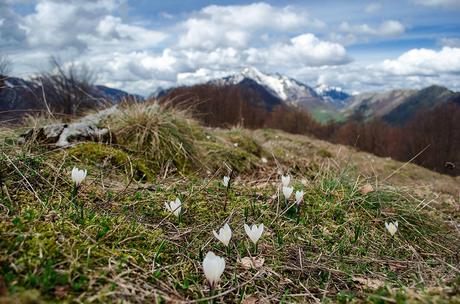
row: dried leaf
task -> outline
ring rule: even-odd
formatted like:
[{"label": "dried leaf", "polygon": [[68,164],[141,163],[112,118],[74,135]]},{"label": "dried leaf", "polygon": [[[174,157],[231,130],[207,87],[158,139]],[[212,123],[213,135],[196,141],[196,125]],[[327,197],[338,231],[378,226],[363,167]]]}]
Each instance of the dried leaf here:
[{"label": "dried leaf", "polygon": [[384,282],[381,280],[373,278],[357,277],[352,277],[353,281],[358,283],[362,285],[363,287],[374,290],[379,288],[384,285]]},{"label": "dried leaf", "polygon": [[370,193],[374,191],[374,189],[371,184],[367,184],[363,186],[358,190],[364,195]]},{"label": "dried leaf", "polygon": [[67,297],[69,293],[70,289],[69,286],[57,286],[54,291],[54,296],[59,299],[63,299]]},{"label": "dried leaf", "polygon": [[248,269],[255,269],[259,268],[263,266],[265,260],[264,258],[248,257],[244,257],[239,261],[243,268]]},{"label": "dried leaf", "polygon": [[1,275],[0,278],[0,296],[4,296],[8,295],[8,288],[4,279]]},{"label": "dried leaf", "polygon": [[258,299],[254,297],[251,296],[246,298],[242,301],[242,304],[256,304],[258,303]]},{"label": "dried leaf", "polygon": [[265,299],[260,299],[254,296],[250,296],[246,298],[240,303],[245,304],[269,304],[270,302]]}]

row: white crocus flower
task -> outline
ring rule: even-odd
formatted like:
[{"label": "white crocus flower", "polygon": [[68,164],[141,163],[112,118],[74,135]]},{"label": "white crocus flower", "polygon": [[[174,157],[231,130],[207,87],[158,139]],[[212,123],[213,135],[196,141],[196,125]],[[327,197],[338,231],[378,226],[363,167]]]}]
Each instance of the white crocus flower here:
[{"label": "white crocus flower", "polygon": [[385,222],[385,226],[388,231],[391,235],[392,236],[397,232],[398,228],[398,223],[396,220],[394,223],[390,222],[390,223]]},{"label": "white crocus flower", "polygon": [[232,236],[232,232],[230,226],[227,224],[225,224],[222,229],[221,227],[218,234],[216,231],[213,231],[213,235],[221,242],[226,246],[228,246],[231,238]]},{"label": "white crocus flower", "polygon": [[206,277],[212,289],[220,280],[220,278],[225,268],[225,259],[216,255],[211,251],[209,251],[206,255],[203,261],[203,270]]},{"label": "white crocus flower", "polygon": [[299,204],[300,204],[300,203],[303,199],[304,192],[302,191],[296,191],[295,195],[296,203]]},{"label": "white crocus flower", "polygon": [[286,200],[288,200],[292,194],[293,190],[293,187],[290,187],[284,186],[282,190],[283,192],[283,194]]},{"label": "white crocus flower", "polygon": [[223,183],[224,187],[228,187],[230,179],[230,177],[228,176],[224,176],[223,179]]},{"label": "white crocus flower", "polygon": [[288,187],[290,183],[290,176],[288,175],[284,176],[283,174],[281,177],[283,187]]},{"label": "white crocus flower", "polygon": [[87,176],[87,170],[80,170],[76,167],[75,166],[72,170],[71,175],[72,181],[76,184],[74,185],[79,186]]},{"label": "white crocus flower", "polygon": [[263,232],[264,228],[264,227],[263,223],[258,226],[254,224],[252,227],[250,227],[246,224],[244,224],[244,228],[246,233],[253,243],[256,244],[260,238]]},{"label": "white crocus flower", "polygon": [[166,210],[172,213],[177,217],[180,215],[181,210],[181,206],[182,204],[179,198],[175,198],[177,199],[174,201],[168,202],[170,203],[165,203],[165,206]]},{"label": "white crocus flower", "polygon": [[268,162],[267,158],[263,157],[261,159],[262,163],[268,163]]}]

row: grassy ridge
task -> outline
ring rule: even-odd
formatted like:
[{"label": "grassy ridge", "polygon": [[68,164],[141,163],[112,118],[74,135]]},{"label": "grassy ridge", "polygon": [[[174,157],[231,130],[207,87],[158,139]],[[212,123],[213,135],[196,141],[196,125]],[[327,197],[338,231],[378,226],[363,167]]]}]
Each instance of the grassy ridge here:
[{"label": "grassy ridge", "polygon": [[[226,130],[204,129],[196,125],[189,142],[195,157],[186,160],[190,165],[184,170],[183,162],[177,164],[133,148],[128,142],[120,141],[118,145],[83,143],[70,149],[51,151],[34,146],[18,146],[12,141],[5,141],[2,152],[0,174],[2,179],[0,241],[0,301],[87,302],[157,302],[208,300],[210,294],[200,264],[207,251],[212,250],[226,259],[227,266],[221,283],[213,298],[217,302],[313,302],[382,302],[426,301],[451,303],[458,300],[459,273],[458,264],[459,234],[441,211],[424,206],[424,201],[411,191],[373,183],[375,190],[364,194],[362,187],[368,184],[351,166],[330,166],[333,155],[326,150],[316,150],[303,144],[295,149],[296,142],[269,148],[255,139],[254,134],[242,129]],[[279,171],[291,173],[294,188],[305,192],[299,219],[290,204],[286,205],[279,191]],[[73,166],[88,169],[89,175],[77,198],[85,204],[85,219],[81,222],[70,200],[71,185],[69,173]],[[242,227],[244,223],[264,223],[266,229],[255,254]],[[230,254],[212,235],[212,230],[217,230],[227,221],[234,232]],[[177,197],[182,200],[184,213],[180,222],[165,211],[164,203]],[[228,196],[220,180],[230,167],[236,170]],[[394,238],[385,231],[384,222],[398,220],[400,229]],[[266,135],[281,141],[284,133],[266,130]],[[241,262],[244,257],[254,257],[255,267]],[[309,156],[310,162],[302,164],[297,160]],[[267,163],[261,161],[261,157],[268,157]]]}]

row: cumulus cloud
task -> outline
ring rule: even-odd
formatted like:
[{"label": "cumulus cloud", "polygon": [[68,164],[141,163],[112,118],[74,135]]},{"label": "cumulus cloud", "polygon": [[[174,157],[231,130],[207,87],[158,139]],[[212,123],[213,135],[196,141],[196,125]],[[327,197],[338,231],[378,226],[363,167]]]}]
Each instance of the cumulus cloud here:
[{"label": "cumulus cloud", "polygon": [[394,20],[388,20],[383,22],[377,27],[373,27],[366,24],[358,24],[354,25],[347,22],[342,22],[338,29],[343,32],[360,35],[379,36],[395,36],[400,35],[405,32],[405,28],[403,24],[398,21]]},{"label": "cumulus cloud", "polygon": [[258,49],[252,48],[246,51],[249,55],[248,59],[248,63],[253,64],[262,64],[276,66],[282,66],[289,67],[294,66],[298,67],[307,66],[338,65],[347,63],[351,61],[350,57],[348,56],[345,48],[341,44],[321,40],[311,33],[296,36],[287,43],[281,43],[275,44],[265,49]]},{"label": "cumulus cloud", "polygon": [[133,25],[124,24],[120,18],[111,15],[121,2],[116,0],[105,0],[91,1],[87,0],[79,1],[45,0],[40,0],[35,7],[35,12],[26,16],[23,21],[23,26],[26,30],[29,45],[33,47],[66,48],[75,48],[82,51],[97,44],[110,43],[112,47],[117,43],[124,46],[141,46],[145,47],[155,44],[165,38],[164,34]]},{"label": "cumulus cloud", "polygon": [[9,7],[8,3],[0,1],[0,46],[15,45],[22,43],[26,37],[26,33],[25,29],[20,26],[19,21],[19,16]]},{"label": "cumulus cloud", "polygon": [[182,85],[192,85],[198,83],[203,83],[213,79],[221,78],[227,76],[229,72],[228,70],[216,70],[205,68],[200,68],[196,70],[197,71],[180,73],[177,76],[177,82]]},{"label": "cumulus cloud", "polygon": [[245,5],[238,5],[224,6],[212,5],[204,8],[196,14],[185,21],[181,25],[186,32],[179,37],[179,46],[186,48],[190,47],[211,49],[218,47],[235,47],[242,48],[247,47],[249,42],[257,38],[256,34],[261,31],[282,32],[289,32],[303,30],[307,27],[316,28],[325,26],[323,22],[310,17],[306,11],[287,6],[283,8],[271,6],[272,5],[262,2]]},{"label": "cumulus cloud", "polygon": [[[147,95],[155,90],[158,86],[167,87],[179,84],[194,84],[236,72],[247,66],[254,66],[265,72],[279,72],[313,85],[320,82],[344,87],[350,90],[364,90],[403,86],[419,86],[438,81],[454,88],[458,87],[459,64],[458,45],[455,37],[440,39],[442,50],[414,49],[398,57],[372,64],[365,65],[352,60],[344,45],[401,35],[406,31],[404,25],[395,20],[387,20],[380,24],[342,23],[337,33],[328,33],[329,25],[310,16],[307,11],[295,6],[274,6],[263,2],[244,5],[212,5],[184,15],[167,15],[159,13],[159,17],[168,20],[161,29],[156,29],[145,23],[128,21],[120,11],[125,0],[47,0],[29,1],[33,6],[22,16],[16,13],[10,3],[23,0],[0,0],[0,45],[4,49],[10,46],[13,63],[23,71],[37,71],[36,63],[45,62],[49,55],[57,55],[64,61],[72,61],[90,66],[98,76],[98,82],[104,84]],[[364,8],[367,13],[374,13],[382,8],[377,1]]]},{"label": "cumulus cloud", "polygon": [[392,60],[386,60],[381,64],[381,68],[386,72],[397,75],[409,75],[417,76],[424,75],[428,76],[433,75],[438,75],[442,73],[449,73],[460,74],[460,48],[444,47],[439,51],[428,49],[413,49],[404,53],[396,59]]}]

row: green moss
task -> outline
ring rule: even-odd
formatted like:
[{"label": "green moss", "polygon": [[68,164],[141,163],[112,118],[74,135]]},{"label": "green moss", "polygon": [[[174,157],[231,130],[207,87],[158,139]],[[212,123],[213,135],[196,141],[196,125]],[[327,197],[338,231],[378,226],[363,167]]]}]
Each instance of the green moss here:
[{"label": "green moss", "polygon": [[132,171],[133,177],[138,180],[148,180],[150,181],[154,179],[155,175],[148,163],[135,156],[131,156],[126,152],[115,147],[99,143],[82,143],[68,150],[69,155],[77,158],[86,163],[99,166],[102,164],[107,163],[111,166],[123,171],[126,175],[130,176]]},{"label": "green moss", "polygon": [[241,147],[227,146],[222,143],[213,142],[209,141],[203,141],[198,143],[202,150],[202,153],[204,156],[202,163],[209,168],[214,170],[223,167],[225,163],[232,168],[237,172],[246,172],[251,169],[255,168],[257,166],[258,158],[252,154],[248,153],[246,150],[239,148]]},{"label": "green moss", "polygon": [[[131,176],[131,168],[143,163],[139,176],[147,175],[150,161],[140,153],[129,152],[119,147],[92,143],[78,145],[68,150],[44,154],[40,157],[28,154],[10,156],[22,174],[13,174],[8,160],[2,170],[11,202],[4,192],[0,192],[0,284],[4,281],[9,294],[6,301],[12,302],[29,294],[43,302],[151,302],[158,299],[186,301],[199,300],[210,295],[202,270],[203,256],[210,250],[225,258],[227,265],[216,293],[225,294],[215,301],[230,303],[251,297],[269,298],[274,302],[309,302],[315,297],[327,303],[346,302],[401,302],[422,299],[436,303],[457,301],[458,275],[450,267],[457,264],[458,232],[442,216],[442,210],[425,207],[415,195],[396,188],[373,184],[375,191],[363,195],[359,190],[364,183],[349,169],[323,166],[330,161],[314,155],[315,164],[301,152],[311,157],[315,150],[295,149],[294,144],[302,146],[301,141],[292,141],[285,135],[267,130],[267,135],[279,134],[281,145],[273,148],[281,154],[290,156],[274,163],[259,165],[257,141],[249,141],[251,132],[238,130],[209,131],[211,138],[194,139],[193,144],[200,161],[193,166],[218,169],[226,162],[237,171],[228,191],[222,184],[221,176],[211,179],[197,175],[166,174],[155,183],[130,184],[125,188],[118,185]],[[295,209],[286,210],[285,200],[280,193],[277,170],[281,167],[290,171],[294,190],[304,190],[304,200],[300,203],[298,217]],[[78,200],[85,203],[85,218],[81,222],[69,198],[71,187],[68,170],[83,162],[89,173],[78,193]],[[257,255],[244,232],[243,223],[265,225],[265,230],[259,243]],[[228,222],[233,232],[229,251],[213,237],[212,231],[221,227]],[[184,203],[180,220],[165,210],[164,203],[178,197]],[[264,259],[263,269],[245,269],[238,259],[249,255]],[[392,238],[385,229],[385,221],[399,221],[398,233]],[[356,277],[381,281],[384,287],[372,288],[356,281]],[[438,286],[440,292],[432,293],[427,290]],[[44,201],[43,205],[36,200],[35,192]],[[63,164],[63,153],[68,153]]]},{"label": "green moss", "polygon": [[234,128],[224,133],[224,137],[234,145],[236,144],[238,148],[239,148],[255,156],[261,156],[262,150],[261,146],[254,140],[254,138],[249,135],[247,131],[239,128]]},{"label": "green moss", "polygon": [[329,158],[333,157],[332,153],[325,149],[319,149],[317,152],[317,154],[321,157],[325,158]]}]

